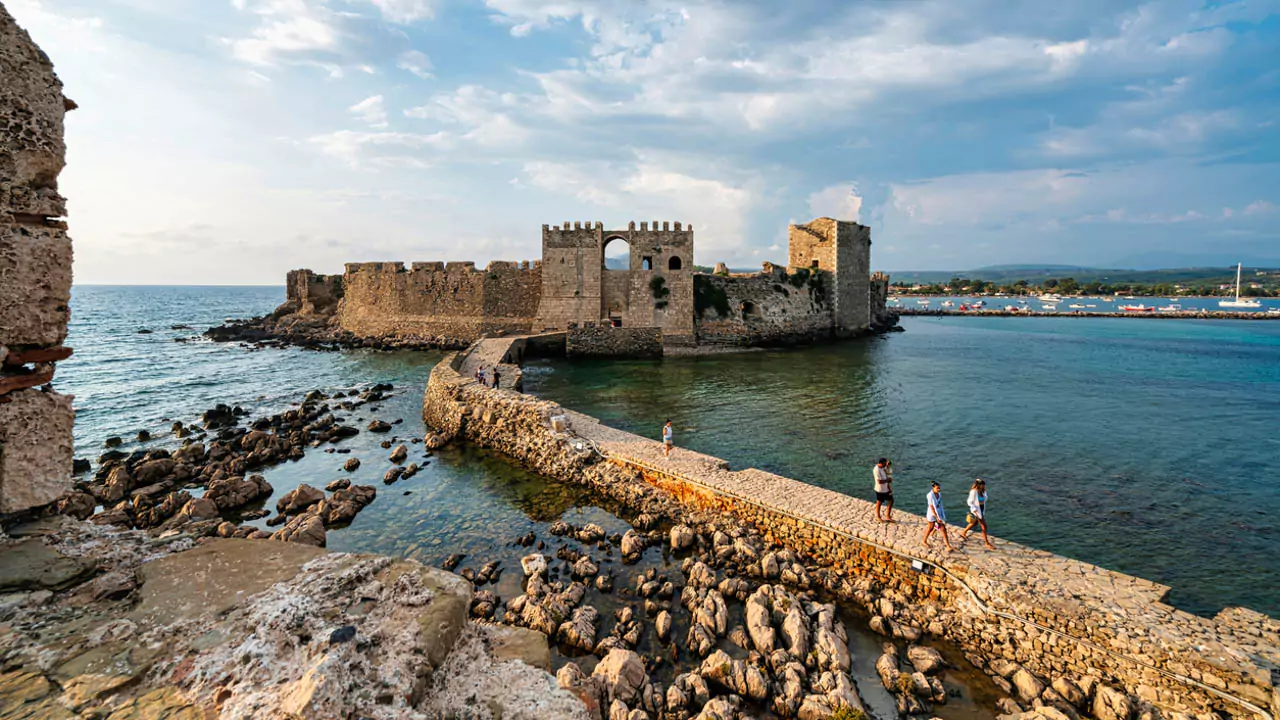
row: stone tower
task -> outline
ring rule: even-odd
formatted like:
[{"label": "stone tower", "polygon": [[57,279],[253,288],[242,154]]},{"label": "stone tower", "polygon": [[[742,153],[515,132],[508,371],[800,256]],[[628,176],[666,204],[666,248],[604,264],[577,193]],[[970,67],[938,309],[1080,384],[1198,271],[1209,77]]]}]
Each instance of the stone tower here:
[{"label": "stone tower", "polygon": [[[692,341],[694,330],[693,295],[693,230],[680,222],[630,222],[626,229],[608,231],[600,222],[566,222],[561,226],[542,226],[542,290],[537,323],[539,330],[560,330],[591,325],[611,325],[623,327],[657,327],[663,330],[664,342]],[[626,242],[630,250],[629,267],[616,269],[606,267],[605,250],[616,241]]]},{"label": "stone tower", "polygon": [[65,98],[50,61],[0,4],[0,516],[48,504],[69,489],[72,466],[72,397],[51,391],[55,362],[71,355],[63,345],[67,332],[72,266],[72,249],[65,222],[65,200],[57,193],[57,178],[64,165],[63,121],[65,112],[75,105]]},{"label": "stone tower", "polygon": [[789,251],[788,264],[792,273],[800,269],[829,273],[831,281],[836,336],[848,336],[858,334],[870,326],[872,321],[870,289],[870,228],[851,221],[843,221],[822,217],[805,224],[789,225]]}]

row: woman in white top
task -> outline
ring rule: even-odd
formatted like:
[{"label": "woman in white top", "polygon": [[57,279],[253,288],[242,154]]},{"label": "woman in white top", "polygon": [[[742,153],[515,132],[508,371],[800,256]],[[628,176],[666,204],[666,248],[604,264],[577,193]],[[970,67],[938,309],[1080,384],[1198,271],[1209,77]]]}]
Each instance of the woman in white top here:
[{"label": "woman in white top", "polygon": [[985,481],[980,478],[975,480],[969,493],[967,502],[969,509],[966,526],[960,536],[962,540],[967,538],[967,534],[975,525],[981,527],[984,543],[989,549],[995,549],[994,545],[989,541],[985,513],[985,508],[987,497]]},{"label": "woman in white top", "polygon": [[939,483],[933,481],[930,492],[926,495],[927,507],[926,515],[927,527],[923,539],[923,544],[928,547],[930,537],[935,530],[939,531],[944,541],[946,552],[952,552],[953,548],[950,543],[946,525],[946,518],[942,503]]}]

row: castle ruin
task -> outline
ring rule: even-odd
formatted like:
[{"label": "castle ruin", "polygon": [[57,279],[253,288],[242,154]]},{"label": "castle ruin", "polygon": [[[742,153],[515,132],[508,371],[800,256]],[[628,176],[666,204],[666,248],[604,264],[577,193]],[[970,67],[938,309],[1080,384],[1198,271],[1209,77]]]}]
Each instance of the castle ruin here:
[{"label": "castle ruin", "polygon": [[[885,309],[889,276],[870,272],[870,228],[854,222],[822,218],[789,227],[789,251],[786,266],[766,262],[759,273],[699,272],[694,265],[694,228],[678,222],[630,222],[625,229],[606,229],[601,222],[570,222],[541,228],[542,260],[517,262],[493,261],[481,270],[472,262],[348,263],[342,277],[299,270],[289,272],[286,304],[275,314],[296,318],[329,317],[338,328],[355,336],[438,346],[464,346],[483,336],[517,333],[568,332],[570,346],[585,354],[655,354],[667,347],[780,345],[858,336],[888,328],[897,318]],[[626,244],[630,256],[619,268],[607,255],[617,243]]]}]

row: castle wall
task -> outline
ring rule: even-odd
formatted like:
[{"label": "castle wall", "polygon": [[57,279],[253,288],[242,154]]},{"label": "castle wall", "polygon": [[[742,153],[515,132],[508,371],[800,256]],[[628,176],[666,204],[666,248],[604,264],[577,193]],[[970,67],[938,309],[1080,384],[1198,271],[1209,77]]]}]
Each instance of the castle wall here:
[{"label": "castle wall", "polygon": [[828,339],[833,336],[832,273],[796,268],[789,274],[786,269],[766,263],[764,272],[757,275],[722,276],[699,274],[694,277],[696,336],[698,343],[743,346],[789,344]]},{"label": "castle wall", "polygon": [[344,294],[344,281],[342,275],[321,275],[305,269],[290,271],[287,275],[286,286],[287,302],[292,304],[296,312],[303,314],[324,314],[332,311]]},{"label": "castle wall", "polygon": [[415,263],[407,270],[402,263],[351,263],[346,266],[343,295],[338,311],[339,324],[342,329],[363,337],[408,339],[449,345],[472,341],[483,335],[532,331],[543,285],[541,263],[514,263],[494,261],[485,270],[478,270],[471,262]]},{"label": "castle wall", "polygon": [[72,397],[52,391],[55,363],[72,353],[62,345],[66,337],[72,276],[72,244],[64,221],[65,201],[57,191],[57,180],[65,162],[64,113],[76,106],[64,96],[50,61],[0,4],[0,516],[48,504],[70,488],[72,465]]}]

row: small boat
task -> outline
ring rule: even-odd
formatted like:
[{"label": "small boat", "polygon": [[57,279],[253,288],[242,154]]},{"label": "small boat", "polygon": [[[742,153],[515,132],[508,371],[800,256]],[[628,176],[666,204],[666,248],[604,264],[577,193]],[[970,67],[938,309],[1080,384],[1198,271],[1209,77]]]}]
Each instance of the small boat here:
[{"label": "small boat", "polygon": [[931,303],[929,299],[920,299],[916,301],[918,302],[917,303],[922,306],[927,306]]},{"label": "small boat", "polygon": [[1235,289],[1235,296],[1234,300],[1223,300],[1218,303],[1220,307],[1234,308],[1257,309],[1261,307],[1261,301],[1251,298],[1241,299],[1240,294],[1240,289],[1242,264],[1238,263],[1236,284]]},{"label": "small boat", "polygon": [[1143,304],[1137,305],[1124,305],[1120,306],[1120,309],[1125,312],[1129,312],[1148,313],[1153,312],[1157,309],[1153,306],[1147,306]]},{"label": "small boat", "polygon": [[985,307],[985,302],[980,300],[970,304],[971,309],[981,309]]},{"label": "small boat", "polygon": [[1084,309],[1086,306],[1083,304],[1075,303],[1069,304],[1069,308],[1074,309]]},{"label": "small boat", "polygon": [[1088,304],[1087,303],[1086,308],[1095,308],[1098,306],[1095,304]]},{"label": "small boat", "polygon": [[1059,304],[1053,303],[1051,304],[1043,304],[1041,309],[1048,310],[1056,310]]},{"label": "small boat", "polygon": [[1160,312],[1177,312],[1182,310],[1181,305],[1174,303],[1168,305],[1159,307]]},{"label": "small boat", "polygon": [[1056,303],[1061,301],[1062,297],[1060,295],[1051,293],[1047,294],[1041,295],[1039,299],[1043,302],[1050,303]]},{"label": "small boat", "polygon": [[1280,316],[1280,308],[1271,308],[1266,311],[1266,315],[1276,316]]},{"label": "small boat", "polygon": [[948,300],[941,303],[941,307],[948,308],[955,307],[955,302]]}]

